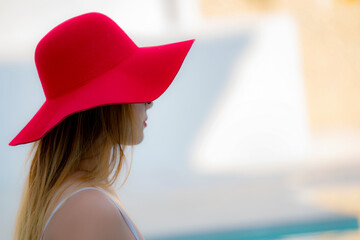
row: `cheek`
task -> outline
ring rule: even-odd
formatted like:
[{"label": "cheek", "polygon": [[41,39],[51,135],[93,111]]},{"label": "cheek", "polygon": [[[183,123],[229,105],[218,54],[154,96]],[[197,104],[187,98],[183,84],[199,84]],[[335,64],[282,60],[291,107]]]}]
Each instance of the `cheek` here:
[{"label": "cheek", "polygon": [[134,114],[136,117],[140,116],[142,111],[142,107],[138,104],[133,104],[133,108]]},{"label": "cheek", "polygon": [[143,104],[134,104],[133,108],[134,112],[134,116],[137,122],[139,122],[139,124],[143,124],[142,123],[144,119],[145,109],[145,105]]}]

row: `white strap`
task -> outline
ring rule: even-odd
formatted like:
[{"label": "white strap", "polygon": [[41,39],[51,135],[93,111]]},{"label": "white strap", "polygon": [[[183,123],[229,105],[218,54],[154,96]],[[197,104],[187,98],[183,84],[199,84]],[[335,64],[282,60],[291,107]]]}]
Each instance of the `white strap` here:
[{"label": "white strap", "polygon": [[66,200],[79,192],[90,189],[95,189],[100,191],[104,193],[116,206],[117,207],[124,218],[127,224],[133,233],[136,239],[137,240],[139,240],[139,237],[135,228],[131,222],[126,215],[127,214],[124,214],[122,210],[110,196],[104,191],[98,188],[94,187],[85,187],[76,191],[66,198],[61,201],[53,211],[46,223],[42,233],[42,237],[39,239],[41,240],[48,225],[53,216],[60,207],[64,204]]}]

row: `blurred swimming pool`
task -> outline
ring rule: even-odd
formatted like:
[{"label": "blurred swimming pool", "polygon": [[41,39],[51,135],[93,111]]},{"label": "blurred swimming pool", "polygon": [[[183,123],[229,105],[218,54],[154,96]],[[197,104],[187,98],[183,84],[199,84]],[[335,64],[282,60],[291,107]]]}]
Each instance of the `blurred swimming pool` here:
[{"label": "blurred swimming pool", "polygon": [[[358,230],[358,218],[342,218],[340,219],[336,219],[318,220],[316,221],[299,223],[295,224],[277,225],[265,227],[254,227],[254,228],[223,231],[218,231],[202,233],[186,234],[182,235],[153,238],[147,238],[150,240],[237,240],[241,239],[248,240],[264,240],[287,239],[309,239],[318,239],[316,236],[326,233],[340,234],[352,231]],[[306,237],[307,236],[314,236],[314,238]],[[342,239],[341,237],[335,239]]]}]

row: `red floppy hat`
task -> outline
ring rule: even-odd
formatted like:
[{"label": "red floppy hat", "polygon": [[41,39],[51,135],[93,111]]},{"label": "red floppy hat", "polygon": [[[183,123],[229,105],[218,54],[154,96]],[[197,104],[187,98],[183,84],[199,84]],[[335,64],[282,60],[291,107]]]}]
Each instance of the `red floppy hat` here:
[{"label": "red floppy hat", "polygon": [[38,43],[35,53],[35,61],[38,73],[46,98],[45,102],[31,120],[9,144],[13,146],[35,141],[41,138],[65,118],[74,113],[107,104],[134,103],[143,103],[152,101],[159,97],[169,86],[175,77],[194,41],[191,40],[151,47],[138,47],[115,22],[105,15],[98,13],[88,13],[67,20],[53,29]]}]

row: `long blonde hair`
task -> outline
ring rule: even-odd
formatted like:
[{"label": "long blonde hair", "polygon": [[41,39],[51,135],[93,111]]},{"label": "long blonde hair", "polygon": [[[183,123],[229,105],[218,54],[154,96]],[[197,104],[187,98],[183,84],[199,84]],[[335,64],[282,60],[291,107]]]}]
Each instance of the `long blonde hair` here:
[{"label": "long blonde hair", "polygon": [[[134,142],[137,134],[135,125],[135,121],[131,104],[121,104],[119,105],[110,105],[98,107],[71,115],[64,120],[41,139],[34,143],[32,150],[30,153],[32,155],[29,173],[26,180],[15,226],[14,240],[39,240],[42,234],[42,230],[45,224],[45,215],[51,199],[68,177],[78,170],[81,160],[85,158],[96,158],[97,161],[94,167],[78,180],[97,186],[110,186],[115,182],[125,161],[125,143],[131,146]],[[125,182],[129,174],[129,171],[124,181]]]}]

